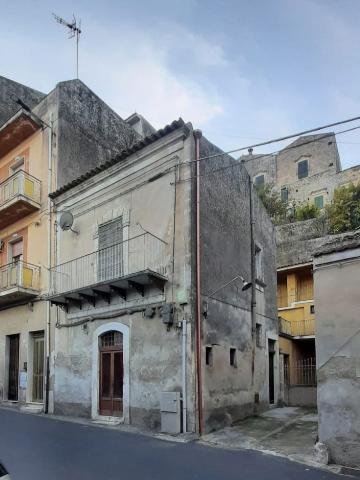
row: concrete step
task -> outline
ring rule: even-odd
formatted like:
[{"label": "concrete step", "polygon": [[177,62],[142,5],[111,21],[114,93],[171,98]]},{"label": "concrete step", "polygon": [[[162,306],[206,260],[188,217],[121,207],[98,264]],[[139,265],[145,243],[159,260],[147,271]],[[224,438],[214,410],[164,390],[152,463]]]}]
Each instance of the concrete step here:
[{"label": "concrete step", "polygon": [[43,412],[44,407],[43,404],[38,404],[28,403],[20,407],[20,411],[26,413],[38,414]]},{"label": "concrete step", "polygon": [[114,426],[123,424],[123,422],[122,418],[110,417],[105,417],[101,419],[92,420],[91,424],[92,423],[94,424],[103,425]]}]

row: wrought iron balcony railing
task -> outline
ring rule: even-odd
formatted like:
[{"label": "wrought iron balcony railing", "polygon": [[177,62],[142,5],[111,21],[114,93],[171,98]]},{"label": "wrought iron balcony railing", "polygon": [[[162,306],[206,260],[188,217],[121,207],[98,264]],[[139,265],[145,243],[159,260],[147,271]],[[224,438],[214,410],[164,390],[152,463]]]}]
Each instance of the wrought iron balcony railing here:
[{"label": "wrought iron balcony railing", "polygon": [[11,291],[15,289],[21,289],[32,290],[38,292],[40,288],[40,267],[21,261],[15,261],[17,262],[10,263],[6,265],[0,266],[0,295],[4,295],[7,291]]},{"label": "wrought iron balcony railing", "polygon": [[145,233],[141,235],[111,246],[77,258],[54,267],[51,272],[51,296],[59,295],[70,292],[81,290],[88,287],[93,287],[100,284],[106,284],[120,280],[142,272],[149,272],[157,274],[163,277],[166,277],[166,243],[162,240],[149,233]]}]

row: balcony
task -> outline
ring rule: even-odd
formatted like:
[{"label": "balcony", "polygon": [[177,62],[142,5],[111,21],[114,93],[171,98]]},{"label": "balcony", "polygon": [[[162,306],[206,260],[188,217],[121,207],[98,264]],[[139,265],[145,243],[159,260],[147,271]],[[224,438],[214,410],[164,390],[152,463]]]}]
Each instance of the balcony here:
[{"label": "balcony", "polygon": [[296,338],[307,337],[311,337],[315,336],[315,320],[313,319],[291,321],[283,318],[279,316],[279,333]]},{"label": "balcony", "polygon": [[162,240],[149,233],[145,233],[136,237],[67,262],[53,268],[51,272],[51,294],[48,299],[51,303],[62,307],[67,311],[70,306],[82,309],[83,304],[87,303],[95,307],[98,301],[102,300],[110,304],[112,297],[117,296],[126,301],[130,295],[139,295],[144,297],[147,289],[154,288],[163,293],[166,280],[166,243]]},{"label": "balcony", "polygon": [[35,211],[40,209],[40,196],[41,182],[24,171],[19,171],[0,184],[0,230]]},{"label": "balcony", "polygon": [[39,294],[40,288],[40,267],[21,261],[1,266],[0,267],[0,307],[6,305],[25,300],[30,300],[34,298]]}]

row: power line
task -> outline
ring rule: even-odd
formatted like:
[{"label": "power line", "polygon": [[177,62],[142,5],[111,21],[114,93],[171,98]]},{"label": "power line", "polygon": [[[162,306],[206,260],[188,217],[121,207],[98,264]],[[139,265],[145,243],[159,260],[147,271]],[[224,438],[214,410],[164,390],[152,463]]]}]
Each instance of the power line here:
[{"label": "power line", "polygon": [[[276,155],[280,152],[284,152],[292,149],[301,147],[308,144],[317,142],[325,138],[333,137],[334,133],[329,133],[322,136],[322,137],[306,141],[302,143],[284,148],[267,154],[262,154],[254,155],[250,158],[253,160],[260,158],[264,159],[264,158]],[[201,177],[212,175],[221,171],[231,168],[235,168],[243,165],[242,161],[235,161],[236,163],[215,169],[210,172],[205,173],[198,175]],[[183,162],[181,165],[188,163],[193,163],[199,161],[208,160],[211,158],[220,157],[226,155],[226,153],[218,153],[220,154],[213,155],[206,157],[202,157],[198,160],[192,160],[187,162]],[[339,135],[345,133],[359,129],[360,129],[360,125],[352,128],[337,132],[335,132],[335,135]],[[185,179],[178,180],[178,183],[189,181],[198,177],[192,176]]]},{"label": "power line", "polygon": [[[360,116],[336,122],[322,126],[303,131],[293,134],[273,139],[263,142],[256,144],[250,145],[245,147],[241,147],[222,153],[221,155],[229,155],[229,154],[258,147],[280,142],[286,140],[297,137],[314,132],[328,128],[355,121],[360,120]],[[199,160],[212,158],[220,155],[219,154],[210,155],[205,157],[200,157]]]}]

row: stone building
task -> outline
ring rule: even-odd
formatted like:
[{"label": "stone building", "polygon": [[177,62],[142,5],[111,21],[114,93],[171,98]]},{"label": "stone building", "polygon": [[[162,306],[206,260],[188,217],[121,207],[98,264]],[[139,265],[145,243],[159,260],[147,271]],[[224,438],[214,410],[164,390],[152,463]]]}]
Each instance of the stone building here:
[{"label": "stone building", "polygon": [[250,196],[251,182],[243,166],[222,152],[180,119],[143,139],[110,161],[65,185],[51,195],[57,219],[56,265],[52,270],[50,303],[55,327],[55,344],[52,368],[54,372],[54,413],[90,417],[96,420],[129,423],[152,429],[176,432],[208,431],[252,414],[278,401],[278,340],[276,315],[275,248],[272,224],[256,194]]},{"label": "stone building", "polygon": [[53,220],[48,193],[106,160],[122,149],[127,148],[139,138],[138,134],[79,80],[61,82],[47,95],[0,76],[0,309],[0,400],[13,405],[25,404],[42,409],[45,400],[46,408],[51,408],[52,400],[51,380],[46,374],[53,342],[50,330],[50,310],[45,298],[49,291],[48,273],[55,250]]},{"label": "stone building", "polygon": [[314,261],[314,280],[317,317],[316,330],[316,346],[318,385],[319,440],[328,447],[331,461],[340,464],[360,468],[360,341],[359,312],[360,308],[359,291],[360,263],[360,234],[356,232],[334,236],[315,252]]}]

